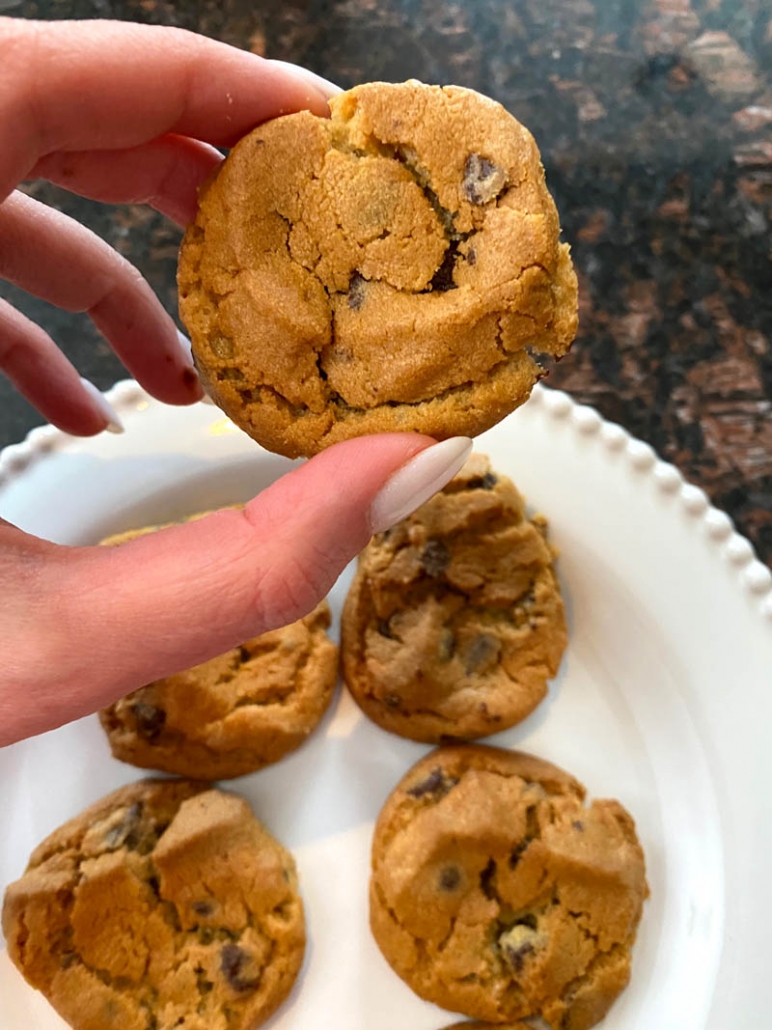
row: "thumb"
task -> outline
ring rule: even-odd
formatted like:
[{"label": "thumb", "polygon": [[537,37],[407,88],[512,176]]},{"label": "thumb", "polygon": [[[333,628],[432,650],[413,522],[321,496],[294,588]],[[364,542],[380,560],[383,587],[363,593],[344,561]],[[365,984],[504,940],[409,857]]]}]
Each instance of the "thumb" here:
[{"label": "thumb", "polygon": [[241,510],[225,510],[199,520],[150,534],[113,548],[52,548],[57,558],[44,563],[39,582],[57,608],[45,631],[38,615],[34,631],[45,637],[45,664],[40,661],[40,647],[28,665],[26,682],[16,685],[25,692],[25,711],[15,737],[32,734],[88,713],[149,682],[207,660],[255,636],[300,618],[325,596],[347,563],[361,551],[373,531],[383,530],[411,512],[445,484],[461,468],[473,445],[464,437],[438,443],[416,434],[394,434],[353,439],[328,449],[271,485]]}]

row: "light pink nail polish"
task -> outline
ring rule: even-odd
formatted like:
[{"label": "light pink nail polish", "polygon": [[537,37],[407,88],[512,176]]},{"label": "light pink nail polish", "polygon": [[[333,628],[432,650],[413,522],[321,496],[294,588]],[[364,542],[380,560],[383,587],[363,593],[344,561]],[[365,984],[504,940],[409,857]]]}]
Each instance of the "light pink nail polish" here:
[{"label": "light pink nail polish", "polygon": [[392,475],[373,500],[369,516],[372,532],[379,532],[389,528],[414,511],[453,478],[462,467],[472,451],[473,441],[465,437],[455,437],[427,448],[418,454]]},{"label": "light pink nail polish", "polygon": [[106,431],[117,434],[123,433],[125,429],[120,418],[103,394],[92,382],[81,376],[81,382],[85,390],[88,394],[99,412],[107,420]]}]

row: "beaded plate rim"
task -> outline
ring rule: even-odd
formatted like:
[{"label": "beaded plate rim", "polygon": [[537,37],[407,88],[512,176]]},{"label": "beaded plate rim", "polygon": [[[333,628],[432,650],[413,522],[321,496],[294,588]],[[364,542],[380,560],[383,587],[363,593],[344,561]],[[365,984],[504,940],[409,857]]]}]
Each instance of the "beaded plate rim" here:
[{"label": "beaded plate rim", "polygon": [[[649,481],[663,494],[675,496],[688,516],[701,523],[706,541],[724,546],[710,552],[734,569],[738,586],[757,600],[759,613],[772,627],[772,572],[758,557],[751,542],[736,530],[730,516],[713,505],[704,490],[688,482],[676,466],[661,459],[650,445],[636,438],[620,425],[606,420],[591,406],[576,402],[567,392],[537,385],[532,393],[527,405],[543,408],[548,418],[570,424],[576,432],[587,438],[596,437],[612,454],[624,454],[634,470]],[[31,429],[23,441],[0,450],[0,498],[4,487],[21,477],[30,466],[64,447],[75,438],[49,424]],[[143,414],[137,405],[154,400],[136,381],[129,379],[116,382],[104,395],[118,413],[130,420]]]}]

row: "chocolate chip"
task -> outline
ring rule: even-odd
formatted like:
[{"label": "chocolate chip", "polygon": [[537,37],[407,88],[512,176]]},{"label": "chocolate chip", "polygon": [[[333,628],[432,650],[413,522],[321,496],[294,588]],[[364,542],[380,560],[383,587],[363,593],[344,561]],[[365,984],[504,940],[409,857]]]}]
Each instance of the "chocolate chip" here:
[{"label": "chocolate chip", "polygon": [[461,873],[457,866],[447,866],[442,869],[439,879],[439,886],[440,890],[449,892],[455,890],[461,882]]},{"label": "chocolate chip", "polygon": [[472,490],[477,489],[492,490],[498,482],[498,478],[494,473],[488,472],[481,477],[476,477],[468,481],[467,485],[467,489]]},{"label": "chocolate chip", "polygon": [[364,304],[366,287],[365,286],[366,280],[356,271],[352,276],[349,283],[348,298],[348,304],[351,310],[355,311],[359,311]]},{"label": "chocolate chip", "polygon": [[579,832],[584,832],[584,823],[578,820],[573,822],[573,828]]},{"label": "chocolate chip", "polygon": [[438,577],[447,569],[451,561],[451,555],[446,545],[440,539],[430,539],[425,546],[420,558],[420,564],[431,577]]},{"label": "chocolate chip", "polygon": [[501,645],[499,640],[487,634],[482,634],[474,638],[466,653],[465,666],[466,675],[483,671],[485,667],[497,660],[501,650]]},{"label": "chocolate chip", "polygon": [[166,720],[166,712],[161,708],[141,701],[133,704],[131,708],[138,735],[148,743],[153,744],[159,737]]},{"label": "chocolate chip", "polygon": [[475,205],[483,205],[496,198],[501,192],[506,184],[506,172],[492,162],[478,154],[470,154],[465,162],[463,185],[464,192],[468,200]]},{"label": "chocolate chip", "polygon": [[388,639],[393,639],[390,627],[390,623],[388,619],[379,618],[376,624],[377,632],[382,636]]},{"label": "chocolate chip", "polygon": [[431,771],[427,777],[406,791],[409,796],[419,799],[427,795],[437,795],[441,797],[447,794],[458,782],[458,778],[446,776],[443,770],[439,766]]},{"label": "chocolate chip", "polygon": [[514,973],[518,974],[522,971],[526,957],[534,953],[541,938],[538,932],[535,918],[531,915],[519,921],[499,938],[499,944],[502,954]]},{"label": "chocolate chip", "polygon": [[480,874],[480,887],[483,893],[487,898],[495,900],[496,896],[495,882],[496,868],[496,862],[492,858]]},{"label": "chocolate chip", "polygon": [[509,862],[509,866],[512,870],[516,867],[531,842],[531,838],[525,838],[524,840],[520,841],[510,853]]},{"label": "chocolate chip", "polygon": [[458,288],[454,280],[454,275],[458,252],[459,240],[451,240],[445,252],[443,260],[440,266],[435,273],[429,285],[429,291],[434,292],[445,292]]},{"label": "chocolate chip", "polygon": [[444,663],[450,661],[455,653],[456,641],[452,630],[446,628],[442,630],[439,639],[437,652],[439,661]]},{"label": "chocolate chip", "polygon": [[217,372],[217,377],[218,381],[244,382],[245,377],[239,369],[235,368],[225,368]]},{"label": "chocolate chip", "polygon": [[467,261],[470,266],[474,266],[477,260],[476,251],[472,248],[470,248],[467,253],[466,257]]},{"label": "chocolate chip", "polygon": [[117,848],[125,846],[131,849],[136,848],[138,840],[138,829],[142,814],[143,806],[142,801],[132,804],[120,821],[107,832],[104,839],[107,846],[111,848]]},{"label": "chocolate chip", "polygon": [[191,908],[195,914],[205,917],[211,915],[213,911],[213,907],[211,903],[207,901],[196,901],[191,904]]},{"label": "chocolate chip", "polygon": [[534,952],[534,946],[529,942],[525,941],[517,947],[514,947],[505,945],[503,949],[507,960],[514,972],[518,973],[522,972],[525,958]]},{"label": "chocolate chip", "polygon": [[228,943],[222,947],[220,968],[230,986],[237,992],[245,992],[254,990],[259,986],[260,976],[249,975],[249,966],[254,970],[254,964],[250,955],[236,944]]},{"label": "chocolate chip", "polygon": [[232,340],[223,336],[215,336],[210,343],[211,349],[215,356],[226,359],[232,357],[234,352],[234,344]]}]

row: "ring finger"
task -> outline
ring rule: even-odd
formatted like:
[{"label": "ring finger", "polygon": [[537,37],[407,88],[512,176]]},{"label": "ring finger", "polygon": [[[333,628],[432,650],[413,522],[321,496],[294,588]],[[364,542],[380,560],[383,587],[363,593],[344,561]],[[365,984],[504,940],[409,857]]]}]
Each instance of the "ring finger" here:
[{"label": "ring finger", "polygon": [[185,405],[201,398],[203,392],[189,357],[180,345],[175,324],[137,270],[107,244],[75,221],[16,191],[0,205],[0,276],[34,295],[68,311],[87,313],[129,370],[152,395],[167,403]]}]

